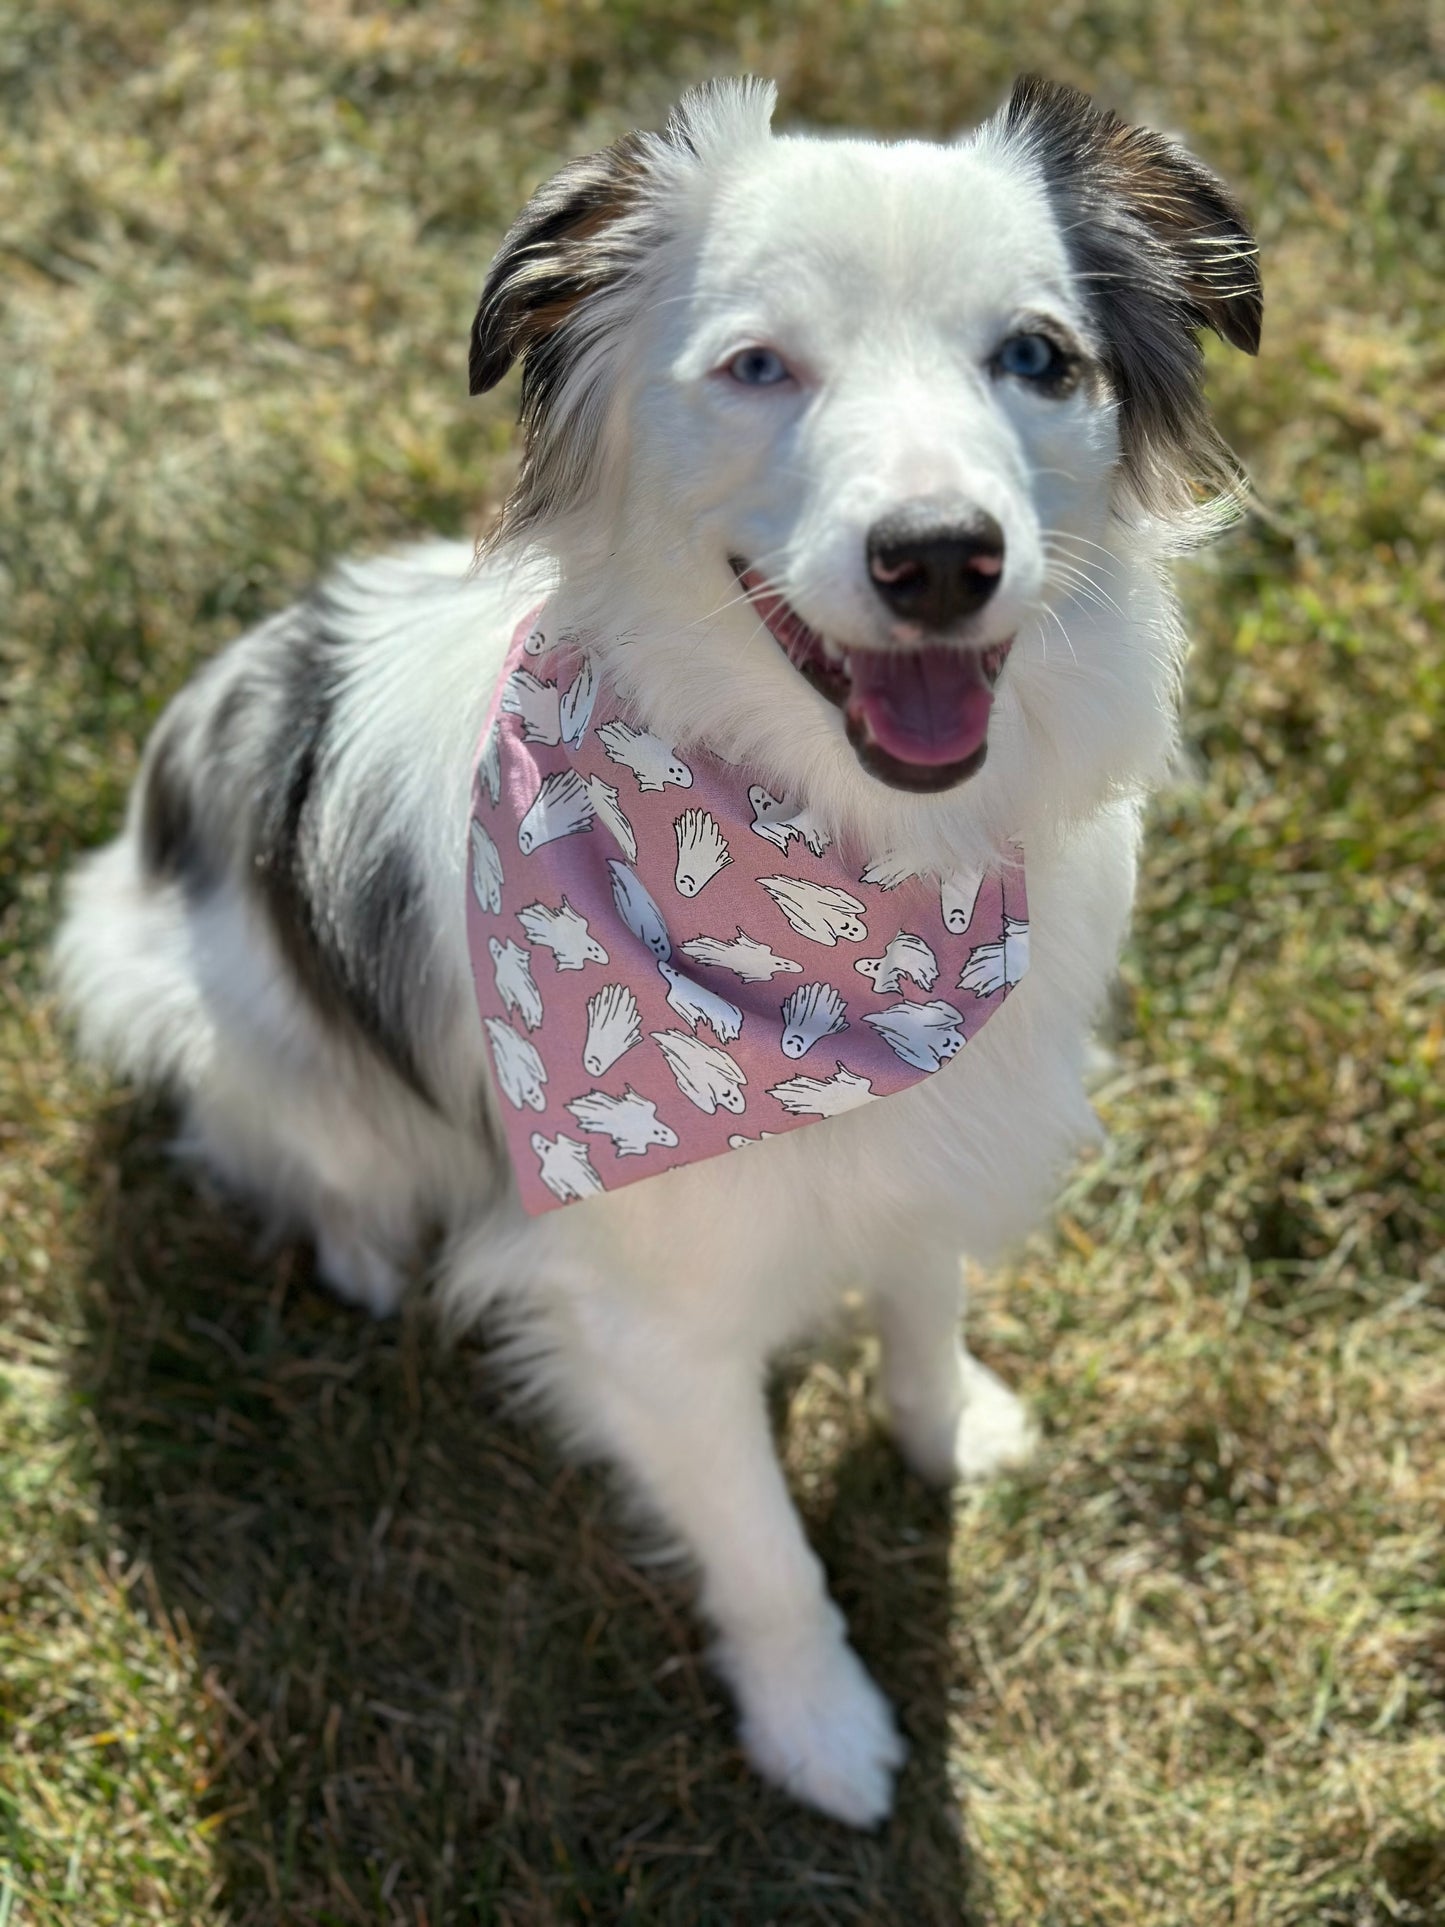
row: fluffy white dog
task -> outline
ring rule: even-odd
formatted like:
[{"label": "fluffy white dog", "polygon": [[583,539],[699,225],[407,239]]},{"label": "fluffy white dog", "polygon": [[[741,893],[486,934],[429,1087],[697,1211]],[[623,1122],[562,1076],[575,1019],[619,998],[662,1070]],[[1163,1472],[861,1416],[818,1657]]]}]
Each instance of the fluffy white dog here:
[{"label": "fluffy white dog", "polygon": [[[1130,910],[1141,801],[1170,758],[1182,648],[1166,561],[1218,524],[1235,475],[1201,402],[1201,327],[1253,353],[1262,311],[1254,244],[1220,180],[1168,139],[1126,126],[1072,90],[1028,78],[998,114],[955,145],[773,136],[769,86],[727,82],[688,95],[662,134],[635,134],[562,170],[524,209],[492,263],[471,337],[473,393],[522,362],[525,453],[518,485],[484,554],[446,543],[340,570],[309,599],[237,642],[176,697],[151,740],[123,834],[79,870],[58,947],[62,981],[88,1049],[178,1097],[190,1146],[233,1190],[309,1231],[330,1284],[380,1314],[394,1308],[419,1241],[441,1226],[440,1290],[460,1318],[499,1313],[511,1367],[549,1402],[574,1447],[612,1459],[690,1554],[751,1761],[798,1798],[861,1827],[885,1816],[904,1749],[889,1708],[851,1649],[777,1467],[762,1395],[767,1359],[863,1289],[881,1333],[883,1393],[900,1450],[927,1479],[979,1476],[1024,1454],[1031,1436],[1019,1402],[960,1346],[960,1252],[988,1264],[1041,1218],[1063,1165],[1095,1126],[1081,1085],[1086,1043]],[[658,746],[655,792],[700,748],[740,766],[823,842],[865,852],[894,875],[977,876],[1021,843],[1027,855],[1031,967],[985,1030],[912,1088],[745,1150],[595,1196],[582,1141],[541,1139],[568,1205],[532,1219],[522,1213],[505,1151],[464,926],[469,803],[477,740],[514,627],[541,599],[627,715],[620,757]],[[583,969],[592,939],[568,904],[529,907],[537,968]],[[757,931],[737,931],[738,953],[769,955]]]}]

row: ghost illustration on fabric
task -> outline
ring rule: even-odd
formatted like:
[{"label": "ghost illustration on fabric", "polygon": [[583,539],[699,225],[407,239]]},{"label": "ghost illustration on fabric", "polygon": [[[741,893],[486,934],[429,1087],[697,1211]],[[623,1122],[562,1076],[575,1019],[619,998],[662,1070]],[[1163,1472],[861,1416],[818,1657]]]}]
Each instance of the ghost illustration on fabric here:
[{"label": "ghost illustration on fabric", "polygon": [[753,938],[738,926],[735,938],[729,941],[703,936],[680,945],[682,953],[698,964],[732,972],[743,982],[766,982],[779,973],[801,974],[802,964],[776,954],[765,944]]},{"label": "ghost illustration on fabric", "polygon": [[748,802],[754,813],[751,829],[758,835],[771,842],[786,855],[792,841],[799,838],[815,856],[823,856],[831,844],[831,837],[809,810],[793,804],[789,799],[775,797],[761,785],[752,785],[748,791]]},{"label": "ghost illustration on fabric", "polygon": [[620,806],[617,788],[604,783],[600,777],[593,776],[585,779],[585,787],[596,818],[612,835],[629,861],[635,861],[637,854],[637,841],[630,822]]},{"label": "ghost illustration on fabric", "polygon": [[696,1032],[700,1023],[708,1024],[721,1044],[731,1042],[740,1035],[744,1015],[738,1007],[705,987],[690,976],[667,962],[659,962],[657,967],[668,987],[667,1003],[680,1019]]},{"label": "ghost illustration on fabric", "polygon": [[798,1076],[769,1088],[769,1093],[788,1113],[820,1117],[835,1116],[873,1100],[872,1081],[847,1069],[840,1060],[832,1077],[820,1080],[809,1076]]},{"label": "ghost illustration on fabric", "polygon": [[489,940],[488,948],[493,964],[496,987],[509,1014],[515,1011],[522,1019],[529,1031],[535,1031],[543,1021],[543,1003],[530,968],[530,952],[510,939],[504,944],[494,937]]},{"label": "ghost illustration on fabric", "polygon": [[602,1077],[619,1058],[641,1041],[641,1012],[636,998],[629,986],[609,983],[587,1000],[587,1032],[582,1055],[583,1068],[594,1078]]},{"label": "ghost illustration on fabric", "polygon": [[580,833],[590,833],[597,812],[584,781],[572,769],[546,776],[519,825],[517,840],[522,855],[530,855],[546,843]]},{"label": "ghost illustration on fabric", "polygon": [[534,1132],[529,1141],[538,1158],[541,1181],[561,1201],[579,1200],[602,1192],[605,1187],[590,1161],[585,1145],[561,1133],[553,1142],[540,1132]]},{"label": "ghost illustration on fabric", "polygon": [[958,875],[943,882],[940,894],[941,911],[945,927],[954,935],[961,935],[969,928],[978,900],[985,873],[976,871]]},{"label": "ghost illustration on fabric", "polygon": [[672,950],[666,924],[654,900],[633,871],[621,861],[610,860],[607,866],[612,879],[612,892],[618,913],[631,934],[645,945],[659,961],[670,961]]},{"label": "ghost illustration on fabric", "polygon": [[609,1137],[619,1158],[645,1155],[652,1147],[673,1147],[678,1141],[676,1132],[658,1118],[656,1102],[643,1098],[629,1084],[620,1098],[597,1090],[569,1103],[566,1108],[585,1132]]},{"label": "ghost illustration on fabric", "polygon": [[938,1074],[1010,995],[1028,960],[1022,854],[976,875],[917,867],[886,847],[867,848],[778,782],[684,733],[672,740],[622,696],[583,632],[537,611],[516,630],[478,745],[460,898],[475,1001],[520,1205],[529,1212],[575,1207],[622,1186],[836,1117]]},{"label": "ghost illustration on fabric", "polygon": [[958,981],[958,988],[972,991],[976,996],[987,997],[1005,986],[1012,988],[1028,969],[1029,955],[1028,924],[1026,920],[1016,920],[1005,917],[1003,938],[976,946]]},{"label": "ghost illustration on fabric", "polygon": [[564,896],[558,909],[540,903],[532,904],[518,912],[518,920],[532,945],[552,950],[555,967],[560,971],[577,971],[589,962],[608,964],[609,958],[607,950],[590,935],[586,919],[578,913]]},{"label": "ghost illustration on fabric", "polygon": [[597,678],[594,666],[590,658],[584,661],[576,677],[561,698],[559,704],[559,720],[562,742],[573,748],[579,747],[586,732],[597,694]]},{"label": "ghost illustration on fabric", "polygon": [[548,1080],[547,1070],[534,1044],[501,1019],[488,1018],[484,1021],[499,1087],[510,1104],[518,1111],[525,1106],[535,1111],[543,1110],[546,1102],[544,1088]]},{"label": "ghost illustration on fabric", "polygon": [[478,902],[483,909],[495,914],[501,910],[504,874],[499,851],[494,840],[481,823],[473,819],[470,826],[471,866],[472,887]]},{"label": "ghost illustration on fabric", "polygon": [[724,1050],[692,1034],[670,1030],[651,1033],[665,1056],[681,1091],[697,1108],[710,1114],[720,1108],[739,1113],[746,1107],[741,1090],[747,1078],[734,1059]]},{"label": "ghost illustration on fabric", "polygon": [[675,887],[682,896],[690,898],[697,896],[710,880],[732,861],[727,842],[716,820],[705,810],[691,809],[679,815],[674,824],[677,858],[675,870]]},{"label": "ghost illustration on fabric", "polygon": [[905,977],[927,991],[937,979],[939,966],[934,951],[919,937],[904,930],[892,939],[881,957],[858,959],[854,965],[855,971],[871,980],[875,991],[884,994],[896,993]]},{"label": "ghost illustration on fabric", "polygon": [[801,1058],[819,1040],[848,1028],[845,1002],[834,986],[815,982],[795,989],[782,1006],[783,1029],[781,1039],[782,1052],[790,1058]]},{"label": "ghost illustration on fabric", "polygon": [[485,788],[491,805],[495,807],[500,801],[501,774],[500,769],[500,737],[498,729],[494,726],[488,733],[478,759],[477,772],[479,784]]},{"label": "ghost illustration on fabric", "polygon": [[866,1013],[863,1021],[878,1031],[900,1058],[921,1070],[934,1071],[962,1048],[965,1041],[962,1013],[946,1002],[913,1003],[904,1001],[884,1011]]},{"label": "ghost illustration on fabric", "polygon": [[659,792],[668,784],[681,788],[691,788],[693,780],[692,771],[669,744],[649,732],[635,729],[625,723],[614,721],[599,727],[598,734],[609,758],[632,772],[642,792]]},{"label": "ghost illustration on fabric", "polygon": [[831,947],[839,941],[860,942],[867,938],[867,930],[862,918],[866,905],[844,889],[786,876],[772,876],[758,879],[762,888],[767,891],[794,929],[814,942]]}]

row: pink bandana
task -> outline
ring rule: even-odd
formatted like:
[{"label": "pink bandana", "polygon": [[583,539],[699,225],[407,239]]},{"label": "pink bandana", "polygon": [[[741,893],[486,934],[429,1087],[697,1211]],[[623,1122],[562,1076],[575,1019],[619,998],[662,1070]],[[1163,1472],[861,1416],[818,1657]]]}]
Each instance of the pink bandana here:
[{"label": "pink bandana", "polygon": [[1027,968],[1028,930],[1022,863],[979,876],[928,880],[882,856],[849,864],[812,817],[703,748],[679,751],[598,701],[592,663],[571,645],[555,649],[536,610],[517,629],[482,743],[472,790],[467,931],[476,997],[490,1049],[521,1199],[532,1214],[744,1146],[910,1087],[955,1055],[992,1015]]}]

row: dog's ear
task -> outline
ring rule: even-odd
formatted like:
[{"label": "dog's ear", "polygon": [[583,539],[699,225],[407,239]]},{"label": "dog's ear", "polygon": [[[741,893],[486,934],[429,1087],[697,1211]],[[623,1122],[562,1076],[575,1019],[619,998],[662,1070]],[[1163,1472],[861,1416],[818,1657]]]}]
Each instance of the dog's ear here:
[{"label": "dog's ear", "polygon": [[1039,170],[1056,209],[1070,259],[1102,338],[1110,379],[1119,400],[1125,462],[1146,498],[1178,493],[1189,477],[1177,471],[1170,489],[1170,464],[1192,466],[1198,479],[1227,486],[1233,469],[1204,412],[1197,330],[1207,328],[1251,355],[1259,348],[1263,302],[1256,243],[1231,192],[1211,170],[1166,136],[1129,125],[1072,87],[1027,75],[1017,82],[1002,115],[1006,139],[1021,144]]},{"label": "dog's ear", "polygon": [[504,238],[488,274],[472,328],[469,357],[471,394],[491,390],[518,358],[522,363],[521,416],[526,437],[517,482],[489,539],[495,543],[589,498],[606,449],[609,395],[615,370],[667,238],[702,174],[745,146],[767,139],[775,91],[765,83],[739,79],[692,89],[675,107],[662,133],[631,132],[600,152],[571,163],[536,193]]},{"label": "dog's ear", "polygon": [[470,392],[474,396],[494,388],[517,359],[545,346],[581,300],[617,277],[625,268],[628,252],[615,233],[637,198],[648,159],[643,135],[627,134],[600,152],[572,161],[536,192],[508,231],[490,267],[472,326],[469,359]]},{"label": "dog's ear", "polygon": [[677,173],[766,136],[776,96],[772,84],[747,78],[706,83],[687,92],[672,110],[663,133],[631,132],[597,153],[572,161],[539,189],[509,229],[491,265],[472,326],[469,360],[470,392],[475,396],[494,387],[521,356],[528,392],[541,394],[547,386],[550,345],[583,300],[621,280],[646,247],[649,208]]}]

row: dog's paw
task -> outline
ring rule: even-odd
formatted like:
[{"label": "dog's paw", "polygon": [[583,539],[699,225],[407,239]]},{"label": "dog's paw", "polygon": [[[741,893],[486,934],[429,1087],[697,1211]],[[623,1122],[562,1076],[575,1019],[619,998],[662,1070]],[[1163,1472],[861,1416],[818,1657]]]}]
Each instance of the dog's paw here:
[{"label": "dog's paw", "polygon": [[360,1307],[379,1319],[393,1316],[400,1308],[408,1280],[402,1268],[378,1246],[358,1234],[323,1226],[318,1229],[316,1243],[318,1273],[341,1300]]},{"label": "dog's paw", "polygon": [[953,1477],[964,1482],[980,1481],[1025,1464],[1037,1450],[1040,1434],[1024,1403],[1002,1381],[984,1367],[972,1361],[966,1402],[955,1432],[953,1450]]},{"label": "dog's paw", "polygon": [[718,1656],[740,1702],[740,1741],[755,1770],[793,1797],[855,1828],[873,1828],[889,1815],[893,1800],[893,1782],[907,1752],[887,1701],[841,1634],[827,1629],[808,1638],[731,1645]]},{"label": "dog's paw", "polygon": [[982,1481],[1026,1463],[1037,1449],[1039,1434],[1023,1402],[992,1372],[972,1358],[964,1360],[961,1408],[933,1413],[894,1411],[889,1419],[898,1446],[907,1462],[926,1482],[940,1487]]}]

